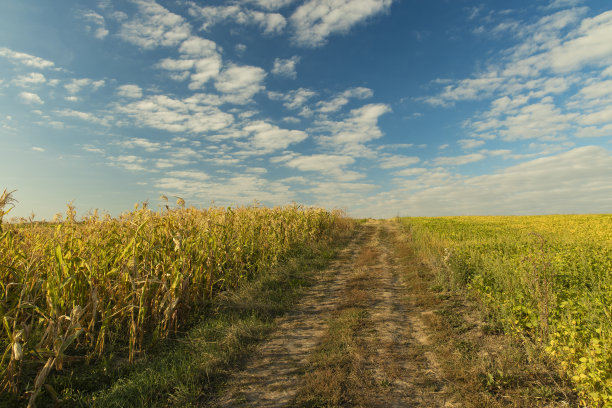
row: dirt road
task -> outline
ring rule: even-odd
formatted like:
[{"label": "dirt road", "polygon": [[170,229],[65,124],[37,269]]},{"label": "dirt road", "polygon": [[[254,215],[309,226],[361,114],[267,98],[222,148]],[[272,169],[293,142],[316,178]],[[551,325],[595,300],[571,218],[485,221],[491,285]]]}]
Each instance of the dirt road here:
[{"label": "dirt road", "polygon": [[397,233],[392,223],[371,221],[366,224],[329,269],[320,275],[317,282],[305,296],[295,311],[278,322],[277,330],[249,361],[244,370],[233,375],[224,394],[214,405],[221,407],[351,406],[408,407],[413,406],[441,407],[450,406],[443,382],[439,379],[436,359],[425,350],[428,340],[420,317],[421,311],[413,313],[410,295],[407,291],[391,243]]}]

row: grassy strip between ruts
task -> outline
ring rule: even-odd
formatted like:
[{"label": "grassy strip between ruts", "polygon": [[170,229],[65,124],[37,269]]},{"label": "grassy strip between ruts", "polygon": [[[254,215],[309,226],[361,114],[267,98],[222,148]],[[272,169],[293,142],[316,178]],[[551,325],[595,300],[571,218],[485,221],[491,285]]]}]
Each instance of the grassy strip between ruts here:
[{"label": "grassy strip between ruts", "polygon": [[[49,386],[38,401],[38,407],[60,403],[64,406],[127,407],[179,406],[184,407],[205,405],[208,400],[215,396],[232,369],[239,368],[259,341],[264,340],[274,327],[274,319],[290,310],[307,287],[311,285],[314,275],[328,265],[337,252],[352,236],[352,229],[348,227],[343,236],[335,239],[332,244],[324,242],[294,251],[281,264],[245,283],[234,291],[228,291],[221,294],[204,308],[200,318],[182,335],[164,341],[132,365],[128,365],[125,356],[111,356],[104,361],[88,367],[68,369],[48,380]],[[17,406],[18,401],[5,401],[6,406]]]},{"label": "grassy strip between ruts", "polygon": [[466,292],[458,289],[450,290],[439,285],[435,270],[419,256],[409,231],[404,229],[394,245],[405,281],[411,294],[413,311],[421,320],[428,333],[430,342],[423,351],[433,353],[440,367],[440,375],[452,395],[452,399],[461,406],[485,408],[508,407],[551,407],[578,406],[577,397],[570,384],[564,376],[560,376],[553,363],[539,350],[529,343],[503,333],[500,322],[481,304]]},{"label": "grassy strip between ruts", "polygon": [[379,256],[377,249],[365,245],[358,254],[355,264],[355,271],[350,276],[337,309],[328,321],[328,331],[311,357],[304,378],[304,383],[294,399],[292,406],[305,407],[372,406],[374,396],[379,390],[380,385],[375,383],[366,369],[369,350],[363,340],[364,332],[368,330],[369,306],[373,300],[372,291],[378,283],[372,272],[371,267]]}]

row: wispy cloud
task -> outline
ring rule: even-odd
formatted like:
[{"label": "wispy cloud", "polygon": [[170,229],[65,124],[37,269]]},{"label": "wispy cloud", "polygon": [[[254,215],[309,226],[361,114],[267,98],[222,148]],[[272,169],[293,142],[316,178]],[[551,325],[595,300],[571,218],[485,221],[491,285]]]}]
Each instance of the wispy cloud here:
[{"label": "wispy cloud", "polygon": [[265,72],[262,68],[251,66],[246,66],[230,65],[222,71],[216,79],[214,85],[217,90],[223,94],[223,100],[235,104],[245,104],[250,102],[253,96],[264,89],[263,82],[266,76]]},{"label": "wispy cloud", "polygon": [[349,115],[345,119],[337,121],[323,119],[325,120],[316,121],[316,130],[324,134],[327,133],[330,135],[322,135],[317,138],[322,145],[331,147],[338,151],[358,157],[368,156],[370,152],[362,144],[377,139],[384,135],[378,126],[378,118],[392,110],[387,104],[368,104],[358,108],[351,110]]},{"label": "wispy cloud", "polygon": [[369,98],[373,96],[373,92],[371,89],[363,87],[358,87],[352,88],[338,94],[332,99],[328,101],[321,101],[317,103],[317,111],[321,113],[329,113],[338,111],[347,104],[351,98],[364,99]]},{"label": "wispy cloud", "polygon": [[300,56],[294,56],[288,59],[284,59],[276,58],[274,61],[274,65],[271,73],[277,75],[286,77],[294,79],[297,77],[296,66],[300,60]]},{"label": "wispy cloud", "polygon": [[380,168],[387,169],[403,167],[407,167],[420,162],[420,158],[414,156],[393,155],[385,157],[380,161]]},{"label": "wispy cloud", "polygon": [[146,49],[152,49],[161,46],[175,46],[179,44],[190,36],[191,26],[185,21],[183,17],[171,12],[162,6],[151,0],[132,0],[133,3],[137,5],[139,12],[135,17],[123,23],[119,31],[119,36],[126,41]]},{"label": "wispy cloud", "polygon": [[5,47],[0,47],[0,56],[4,57],[15,63],[34,68],[43,69],[52,68],[56,65],[51,61],[45,59],[28,54],[14,51]]},{"label": "wispy cloud", "polygon": [[41,105],[45,103],[44,102],[39,95],[36,94],[31,92],[23,92],[19,93],[19,95],[20,100],[24,103],[29,104]]},{"label": "wispy cloud", "polygon": [[20,87],[26,88],[29,87],[41,84],[48,82],[46,78],[43,74],[35,72],[37,73],[31,73],[27,75],[23,75],[19,76],[12,81],[12,83]]},{"label": "wispy cloud", "polygon": [[296,44],[309,47],[316,47],[324,45],[331,34],[348,32],[353,26],[366,20],[371,17],[389,10],[392,0],[309,0],[296,9],[290,18],[294,32],[293,38]]},{"label": "wispy cloud", "polygon": [[486,156],[480,153],[474,153],[470,154],[451,157],[447,157],[441,156],[432,160],[435,165],[442,166],[448,165],[449,166],[458,166],[467,164],[483,160]]},{"label": "wispy cloud", "polygon": [[119,96],[132,99],[137,99],[141,98],[143,94],[141,89],[140,86],[133,84],[127,84],[125,85],[119,86],[116,91]]},{"label": "wispy cloud", "polygon": [[211,131],[217,131],[227,127],[235,121],[233,115],[222,111],[215,107],[205,103],[202,99],[195,97],[189,97],[182,99],[177,99],[164,95],[155,95],[122,105],[116,105],[115,110],[119,113],[125,115],[135,124],[175,132],[204,133]]},{"label": "wispy cloud", "polygon": [[302,108],[309,100],[317,94],[315,91],[309,89],[303,88],[298,88],[300,89],[293,90],[283,94],[284,93],[276,92],[272,91],[268,92],[268,97],[273,100],[282,101],[284,102],[283,105],[286,109],[294,110]]},{"label": "wispy cloud", "polygon": [[248,145],[252,153],[259,154],[264,154],[285,149],[290,145],[303,141],[308,137],[307,133],[297,130],[293,130],[283,129],[275,125],[262,121],[256,121],[249,124],[243,128],[251,136]]},{"label": "wispy cloud", "polygon": [[93,32],[94,37],[101,40],[107,37],[109,32],[106,28],[105,21],[104,17],[98,13],[92,10],[88,10],[80,13],[79,15],[81,19],[88,23],[85,27],[88,32]]},{"label": "wispy cloud", "polygon": [[100,88],[105,85],[105,80],[94,80],[87,78],[82,78],[80,79],[72,79],[69,83],[64,86],[68,93],[73,94],[73,95],[78,93],[84,89],[89,88],[94,91],[98,90]]},{"label": "wispy cloud", "polygon": [[283,31],[287,23],[285,17],[278,13],[265,12],[248,9],[236,4],[228,6],[207,6],[203,7],[194,3],[190,3],[190,14],[204,21],[201,30],[207,30],[217,24],[228,21],[243,25],[256,25],[260,27],[265,34],[277,34]]},{"label": "wispy cloud", "polygon": [[452,215],[531,214],[570,213],[582,212],[603,213],[607,212],[612,204],[612,185],[609,181],[609,176],[612,172],[612,157],[606,149],[594,146],[585,146],[556,155],[540,158],[509,167],[499,172],[472,177],[439,178],[435,183],[427,179],[431,172],[424,173],[405,183],[405,191],[400,189],[371,197],[356,214],[380,214],[379,216],[389,216],[409,214],[414,216],[425,215]]},{"label": "wispy cloud", "polygon": [[71,109],[63,109],[54,111],[56,114],[63,117],[74,118],[84,121],[104,126],[110,126],[113,117],[108,115],[102,117],[92,113],[88,112],[79,111]]},{"label": "wispy cloud", "polygon": [[296,155],[292,157],[280,158],[280,161],[284,161],[285,166],[297,169],[304,172],[317,172],[325,175],[329,175],[340,181],[351,181],[365,177],[363,175],[353,171],[347,170],[346,167],[354,163],[355,159],[349,156],[322,154],[316,154],[308,156]]}]

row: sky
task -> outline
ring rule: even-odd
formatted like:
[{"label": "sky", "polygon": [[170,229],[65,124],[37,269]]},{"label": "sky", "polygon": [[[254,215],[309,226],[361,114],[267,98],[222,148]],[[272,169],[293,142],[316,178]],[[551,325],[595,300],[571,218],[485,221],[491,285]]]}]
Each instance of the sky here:
[{"label": "sky", "polygon": [[0,189],[15,190],[16,205],[10,216],[50,219],[72,201],[81,215],[94,208],[115,216],[146,200],[153,209],[160,205],[160,195],[183,198],[192,206],[282,205],[292,203],[346,209],[351,216],[362,217],[578,213],[612,213],[612,3],[608,0],[473,1],[469,0],[277,0],[193,1],[179,0],[3,1],[0,21]]}]

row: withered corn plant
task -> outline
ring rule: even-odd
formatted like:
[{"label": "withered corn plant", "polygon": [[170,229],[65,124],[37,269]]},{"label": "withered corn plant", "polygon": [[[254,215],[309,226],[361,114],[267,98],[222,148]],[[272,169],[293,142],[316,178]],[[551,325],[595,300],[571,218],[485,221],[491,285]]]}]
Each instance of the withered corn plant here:
[{"label": "withered corn plant", "polygon": [[[178,199],[178,208],[165,207],[157,212],[143,206],[116,218],[101,217],[94,211],[77,222],[74,207],[69,203],[64,222],[38,223],[6,224],[0,239],[0,318],[3,324],[0,339],[0,388],[3,392],[28,393],[31,406],[49,374],[68,364],[78,364],[101,358],[110,350],[126,350],[130,361],[134,361],[140,351],[176,331],[198,307],[221,291],[234,288],[243,280],[268,269],[294,248],[314,241],[332,238],[335,230],[345,222],[341,213],[295,205],[275,208],[252,207],[195,209],[185,207],[184,200]],[[11,194],[3,193],[4,205],[11,203]]]}]

